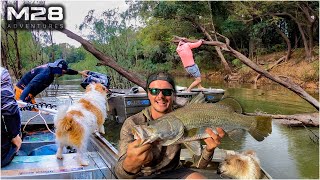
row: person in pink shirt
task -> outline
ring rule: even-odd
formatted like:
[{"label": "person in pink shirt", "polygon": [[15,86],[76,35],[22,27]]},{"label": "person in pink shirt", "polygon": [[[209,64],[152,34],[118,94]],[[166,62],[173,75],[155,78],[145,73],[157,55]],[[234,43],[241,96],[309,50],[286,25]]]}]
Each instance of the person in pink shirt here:
[{"label": "person in pink shirt", "polygon": [[195,78],[195,81],[188,87],[187,91],[190,92],[192,88],[198,86],[198,89],[204,89],[201,84],[201,74],[199,69],[197,65],[194,60],[192,50],[194,48],[196,48],[200,46],[204,40],[202,39],[194,43],[190,43],[186,42],[186,38],[181,38],[181,39],[176,50],[180,57],[184,67],[187,72]]}]

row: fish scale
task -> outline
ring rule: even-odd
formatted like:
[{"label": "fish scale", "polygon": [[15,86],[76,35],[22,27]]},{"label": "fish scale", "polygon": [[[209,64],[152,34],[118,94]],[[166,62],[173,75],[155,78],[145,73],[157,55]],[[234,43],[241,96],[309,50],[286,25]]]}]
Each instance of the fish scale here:
[{"label": "fish scale", "polygon": [[[231,125],[234,127],[238,127],[240,128],[244,126],[237,126],[237,122],[241,122],[245,127],[249,128],[251,124],[250,122],[254,121],[254,117],[245,116],[244,115],[245,119],[239,114],[237,114],[226,108],[223,106],[221,106],[213,104],[192,104],[184,108],[179,109],[171,113],[175,116],[175,117],[182,121],[185,126],[186,129],[190,129],[199,127],[199,124],[202,128],[207,126],[211,128],[212,124],[219,125],[223,126],[223,125],[227,126]],[[237,117],[233,115],[235,114],[238,116]],[[215,112],[219,111],[218,114]],[[191,113],[186,113],[188,112],[193,112]]]}]

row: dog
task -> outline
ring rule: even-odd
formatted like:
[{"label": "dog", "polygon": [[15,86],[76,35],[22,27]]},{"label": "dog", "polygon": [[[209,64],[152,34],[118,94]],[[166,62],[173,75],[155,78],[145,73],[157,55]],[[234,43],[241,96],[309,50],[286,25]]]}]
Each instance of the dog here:
[{"label": "dog", "polygon": [[218,169],[218,173],[235,179],[260,179],[262,175],[261,171],[260,162],[256,154],[253,150],[248,150],[241,153],[236,152],[234,151],[226,150],[226,156],[225,160],[221,162]]},{"label": "dog", "polygon": [[105,133],[104,126],[103,126],[106,116],[106,97],[108,90],[106,87],[99,83],[90,83],[86,88],[84,95],[80,98],[78,102],[70,106],[65,106],[58,109],[58,113],[54,119],[54,124],[56,132],[56,142],[58,146],[56,157],[59,159],[64,159],[62,154],[64,146],[71,146],[75,148],[77,152],[77,159],[79,164],[85,166],[89,165],[89,162],[84,159],[84,153],[87,149],[87,145],[90,135],[96,131],[98,131],[103,134]]}]

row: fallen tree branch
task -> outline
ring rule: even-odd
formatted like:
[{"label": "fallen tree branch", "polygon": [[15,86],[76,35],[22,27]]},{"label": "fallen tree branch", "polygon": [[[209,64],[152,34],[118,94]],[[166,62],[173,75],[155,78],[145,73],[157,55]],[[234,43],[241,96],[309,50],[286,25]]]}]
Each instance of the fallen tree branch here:
[{"label": "fallen tree branch", "polygon": [[97,49],[88,41],[77,35],[71,31],[67,29],[59,30],[59,31],[67,35],[68,37],[77,41],[88,51],[96,57],[100,62],[98,65],[102,65],[111,67],[112,68],[118,72],[120,74],[132,82],[142,87],[145,87],[146,82],[142,80],[134,73],[127,70],[118,65],[116,61],[113,58],[106,55]]},{"label": "fallen tree branch", "polygon": [[[284,56],[282,57],[277,61],[270,67],[265,70],[268,71],[269,71],[274,67],[280,63],[287,58],[285,57],[287,56]],[[261,74],[258,74],[254,80],[255,85],[256,84],[258,80],[261,76]]]},{"label": "fallen tree branch", "polygon": [[302,125],[308,126],[312,126],[319,127],[319,113],[306,113],[302,114],[286,115],[277,115],[261,113],[244,113],[244,114],[252,116],[265,116],[270,117],[278,122],[282,124],[293,126],[304,126]]}]

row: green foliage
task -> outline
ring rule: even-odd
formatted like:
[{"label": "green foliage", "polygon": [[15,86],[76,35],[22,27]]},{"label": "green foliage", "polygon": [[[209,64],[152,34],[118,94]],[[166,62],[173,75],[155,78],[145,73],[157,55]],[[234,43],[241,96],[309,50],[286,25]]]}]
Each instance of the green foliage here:
[{"label": "green foliage", "polygon": [[286,45],[284,44],[275,44],[275,45],[271,47],[271,49],[267,52],[278,52],[286,50]]},{"label": "green foliage", "polygon": [[232,60],[232,65],[236,66],[235,67],[239,68],[244,64],[240,61],[242,60],[240,60],[236,58],[237,59]]},{"label": "green foliage", "polygon": [[144,60],[138,60],[135,67],[132,69],[136,71],[140,71],[142,70],[147,74],[149,74],[153,72],[160,71],[168,71],[172,69],[172,62],[160,63],[153,63],[151,59],[148,59]]},{"label": "green foliage", "polygon": [[20,56],[21,66],[22,64],[23,69],[17,69],[17,57],[14,37],[14,32],[11,30],[7,31],[8,34],[6,36],[6,32],[2,29],[2,33],[1,40],[2,45],[5,46],[5,50],[4,50],[7,55],[7,59],[6,60],[8,64],[9,68],[9,70],[15,71],[19,71],[23,74],[33,68],[43,63],[44,62],[48,62],[47,60],[48,58],[46,54],[42,53],[41,44],[34,42],[33,36],[31,32],[29,31],[23,30],[17,31],[18,43],[18,48]]}]

